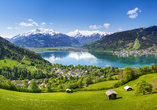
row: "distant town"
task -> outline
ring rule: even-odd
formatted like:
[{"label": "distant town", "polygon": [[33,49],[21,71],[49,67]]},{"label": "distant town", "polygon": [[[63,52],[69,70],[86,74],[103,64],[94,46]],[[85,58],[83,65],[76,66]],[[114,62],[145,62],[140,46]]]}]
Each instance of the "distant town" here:
[{"label": "distant town", "polygon": [[126,50],[118,51],[114,51],[113,54],[120,56],[128,57],[133,56],[137,56],[150,55],[157,55],[157,50],[156,49],[157,47],[156,46],[152,46],[154,47],[151,47],[147,49],[138,50],[132,51],[134,50],[130,51],[124,51]]}]

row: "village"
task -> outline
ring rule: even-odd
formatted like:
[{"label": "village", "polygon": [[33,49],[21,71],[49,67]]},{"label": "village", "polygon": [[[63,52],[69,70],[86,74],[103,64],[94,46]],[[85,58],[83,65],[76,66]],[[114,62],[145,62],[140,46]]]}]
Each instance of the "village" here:
[{"label": "village", "polygon": [[[86,75],[84,74],[88,72],[86,69],[85,71],[81,69],[73,69],[71,68],[67,70],[62,70],[59,68],[54,67],[52,70],[53,70],[53,73],[51,74],[57,74],[55,75],[60,76],[67,77],[68,81],[70,76],[73,77],[79,77],[77,78],[83,77]],[[45,78],[41,79],[30,79],[32,80],[26,79],[26,80],[28,83],[28,88],[29,90],[29,85],[31,81],[35,81],[40,89],[45,88],[46,88],[46,84],[48,83],[49,79],[50,78]],[[25,80],[11,80],[10,82],[14,84],[15,84],[16,81],[16,86],[19,88],[23,88],[23,84],[24,86],[23,81]],[[43,72],[43,74],[46,74],[46,72]]]},{"label": "village", "polygon": [[147,49],[138,50],[132,51],[124,51],[126,50],[119,51],[115,51],[113,52],[115,55],[127,57],[134,56],[142,56],[147,55],[145,56],[152,55],[157,55],[157,53],[156,46],[152,46],[154,47],[151,47]]}]

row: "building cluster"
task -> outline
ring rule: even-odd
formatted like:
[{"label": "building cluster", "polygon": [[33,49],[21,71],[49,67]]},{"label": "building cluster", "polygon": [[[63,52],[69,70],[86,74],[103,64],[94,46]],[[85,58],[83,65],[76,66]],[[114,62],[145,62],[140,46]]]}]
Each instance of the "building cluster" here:
[{"label": "building cluster", "polygon": [[[33,80],[26,79],[28,83],[28,88],[29,90],[29,86],[31,82],[31,81],[35,81],[38,85],[40,89],[42,85],[45,89],[46,85],[46,82],[48,82],[48,78],[43,79],[45,80],[41,79],[36,80],[38,79],[31,79]],[[11,80],[11,83],[16,83],[14,82],[18,83],[15,85],[19,87],[22,88],[24,84],[23,83],[24,80]]]},{"label": "building cluster", "polygon": [[78,77],[85,76],[85,74],[87,71],[76,69],[78,70],[70,69],[70,71],[69,71],[65,74],[66,71],[64,69],[63,71],[57,68],[54,68],[55,72],[55,74],[59,74],[63,76],[64,78],[65,76],[68,77],[69,80],[69,76],[75,77],[78,76]]},{"label": "building cluster", "polygon": [[128,56],[126,57],[133,56],[137,56],[150,55],[157,55],[157,50],[155,46],[151,47],[147,49],[143,50],[145,49],[133,51],[127,51],[121,50],[123,51],[114,51],[114,54],[120,56]]}]

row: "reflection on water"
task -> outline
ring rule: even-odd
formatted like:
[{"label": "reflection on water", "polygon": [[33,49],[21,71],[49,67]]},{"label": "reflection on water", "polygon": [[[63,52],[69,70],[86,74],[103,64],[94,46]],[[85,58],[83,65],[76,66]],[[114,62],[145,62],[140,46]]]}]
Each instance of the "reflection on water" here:
[{"label": "reflection on water", "polygon": [[81,59],[85,59],[96,58],[95,56],[87,52],[73,52],[68,55],[70,58],[75,58],[77,60]]},{"label": "reflection on water", "polygon": [[113,53],[101,52],[38,52],[41,56],[42,57],[47,60],[51,62],[52,63],[57,63],[65,65],[71,65],[69,64],[79,65],[77,64],[86,65],[93,65],[98,66],[103,68],[108,66],[112,66],[116,67],[123,68],[126,66],[137,67],[146,65],[150,66],[153,63],[157,65],[157,56],[151,56],[127,57],[121,57],[111,54]]}]

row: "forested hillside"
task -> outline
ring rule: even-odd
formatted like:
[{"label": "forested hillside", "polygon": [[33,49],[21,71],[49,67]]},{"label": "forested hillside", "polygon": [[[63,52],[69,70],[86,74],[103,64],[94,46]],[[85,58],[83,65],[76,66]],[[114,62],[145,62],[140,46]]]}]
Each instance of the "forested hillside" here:
[{"label": "forested hillside", "polygon": [[148,28],[142,28],[126,31],[122,32],[118,32],[111,35],[108,35],[97,41],[83,46],[83,48],[91,50],[105,50],[109,51],[112,50],[116,50],[116,51],[124,49],[127,50],[134,50],[145,49],[150,47],[154,45],[157,45],[157,26],[152,26]]},{"label": "forested hillside", "polygon": [[26,77],[30,79],[33,78],[38,78],[47,77],[43,75],[43,73],[44,71],[48,73],[51,71],[51,63],[43,59],[40,55],[33,52],[29,50],[21,48],[21,47],[16,46],[8,41],[0,37],[0,74],[1,74],[7,78],[14,79],[20,78],[22,79],[26,78]]}]

